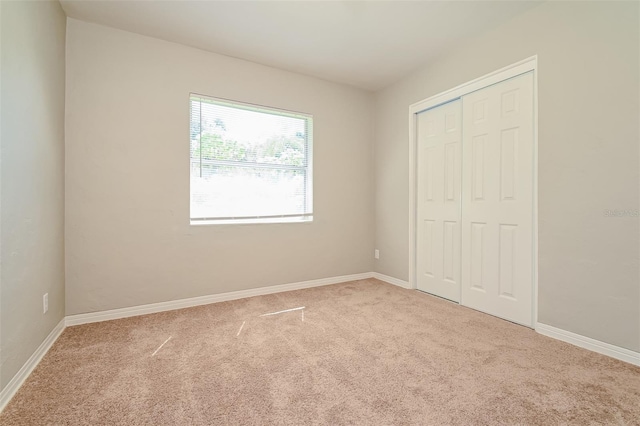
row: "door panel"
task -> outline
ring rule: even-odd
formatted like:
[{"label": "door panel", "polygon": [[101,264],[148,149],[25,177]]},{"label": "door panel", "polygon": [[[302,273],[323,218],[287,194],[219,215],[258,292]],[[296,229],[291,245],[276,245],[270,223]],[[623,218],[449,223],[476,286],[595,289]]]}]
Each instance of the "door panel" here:
[{"label": "door panel", "polygon": [[533,73],[528,73],[463,96],[462,101],[463,154],[462,168],[462,304],[528,326],[532,326],[533,316],[532,302],[533,298],[533,154]]},{"label": "door panel", "polygon": [[461,169],[462,156],[461,147],[461,101],[457,100],[418,114],[417,121],[418,148],[417,217],[417,287],[421,290],[456,302],[460,301],[460,223]]}]

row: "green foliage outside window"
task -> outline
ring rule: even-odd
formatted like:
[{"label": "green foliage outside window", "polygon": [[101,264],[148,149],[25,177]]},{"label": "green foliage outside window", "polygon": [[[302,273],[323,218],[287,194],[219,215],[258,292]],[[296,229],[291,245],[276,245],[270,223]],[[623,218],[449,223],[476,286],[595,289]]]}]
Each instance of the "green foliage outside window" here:
[{"label": "green foliage outside window", "polygon": [[192,131],[192,137],[191,158],[199,160],[215,160],[238,161],[296,166],[304,167],[305,149],[305,140],[304,135],[299,134],[292,136],[275,136],[268,139],[263,143],[255,145],[243,144],[225,137],[224,132],[224,123],[216,123],[215,132],[211,131],[203,132],[201,135]]}]

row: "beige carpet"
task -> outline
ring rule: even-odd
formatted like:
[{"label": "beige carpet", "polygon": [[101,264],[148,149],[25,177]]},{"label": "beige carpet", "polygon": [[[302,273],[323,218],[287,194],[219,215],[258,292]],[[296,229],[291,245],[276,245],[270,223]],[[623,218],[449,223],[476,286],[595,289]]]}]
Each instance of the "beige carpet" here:
[{"label": "beige carpet", "polygon": [[[415,291],[405,290],[371,279],[95,324],[68,327],[0,416],[1,425],[83,425],[338,424],[454,424],[469,425],[640,424],[640,368],[536,334],[530,330]],[[301,307],[305,308],[272,315],[261,315]]]}]

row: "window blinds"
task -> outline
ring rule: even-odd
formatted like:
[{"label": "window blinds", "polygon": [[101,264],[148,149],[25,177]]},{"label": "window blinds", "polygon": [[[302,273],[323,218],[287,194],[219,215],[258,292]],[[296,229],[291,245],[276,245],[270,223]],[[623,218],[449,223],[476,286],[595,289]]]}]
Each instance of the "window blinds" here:
[{"label": "window blinds", "polygon": [[190,210],[192,223],[221,222],[254,222],[307,221],[312,219],[312,117],[308,115],[192,94],[190,98]]}]

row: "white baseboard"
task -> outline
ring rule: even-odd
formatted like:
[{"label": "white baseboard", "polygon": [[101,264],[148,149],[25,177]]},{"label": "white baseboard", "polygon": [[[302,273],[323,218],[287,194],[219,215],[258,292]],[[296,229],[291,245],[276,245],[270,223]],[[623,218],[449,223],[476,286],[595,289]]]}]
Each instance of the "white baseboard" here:
[{"label": "white baseboard", "polygon": [[411,289],[409,282],[396,278],[379,273],[373,271],[372,276],[372,277],[385,282],[407,289]]},{"label": "white baseboard", "polygon": [[595,352],[629,363],[640,366],[640,353],[603,342],[584,336],[541,323],[536,323],[535,330],[539,333],[574,345]]},{"label": "white baseboard", "polygon": [[124,318],[179,309],[244,298],[327,285],[370,278],[373,276],[371,272],[357,274],[333,277],[266,287],[210,295],[130,307],[96,312],[72,315],[66,317],[66,326],[71,326],[104,321]]},{"label": "white baseboard", "polygon": [[[52,331],[9,383],[0,393],[0,412],[2,411],[30,374],[67,326],[77,325],[129,317],[190,307],[231,300],[327,285],[370,278],[374,278],[410,290],[409,282],[375,272],[362,273],[300,282],[225,293],[131,307],[91,313],[66,316]],[[636,365],[640,366],[640,353],[606,343],[541,323],[537,323],[535,328],[538,333],[605,355]]]},{"label": "white baseboard", "polygon": [[5,407],[25,381],[64,330],[65,328],[65,320],[63,318],[50,333],[7,385],[0,393],[0,413]]}]

